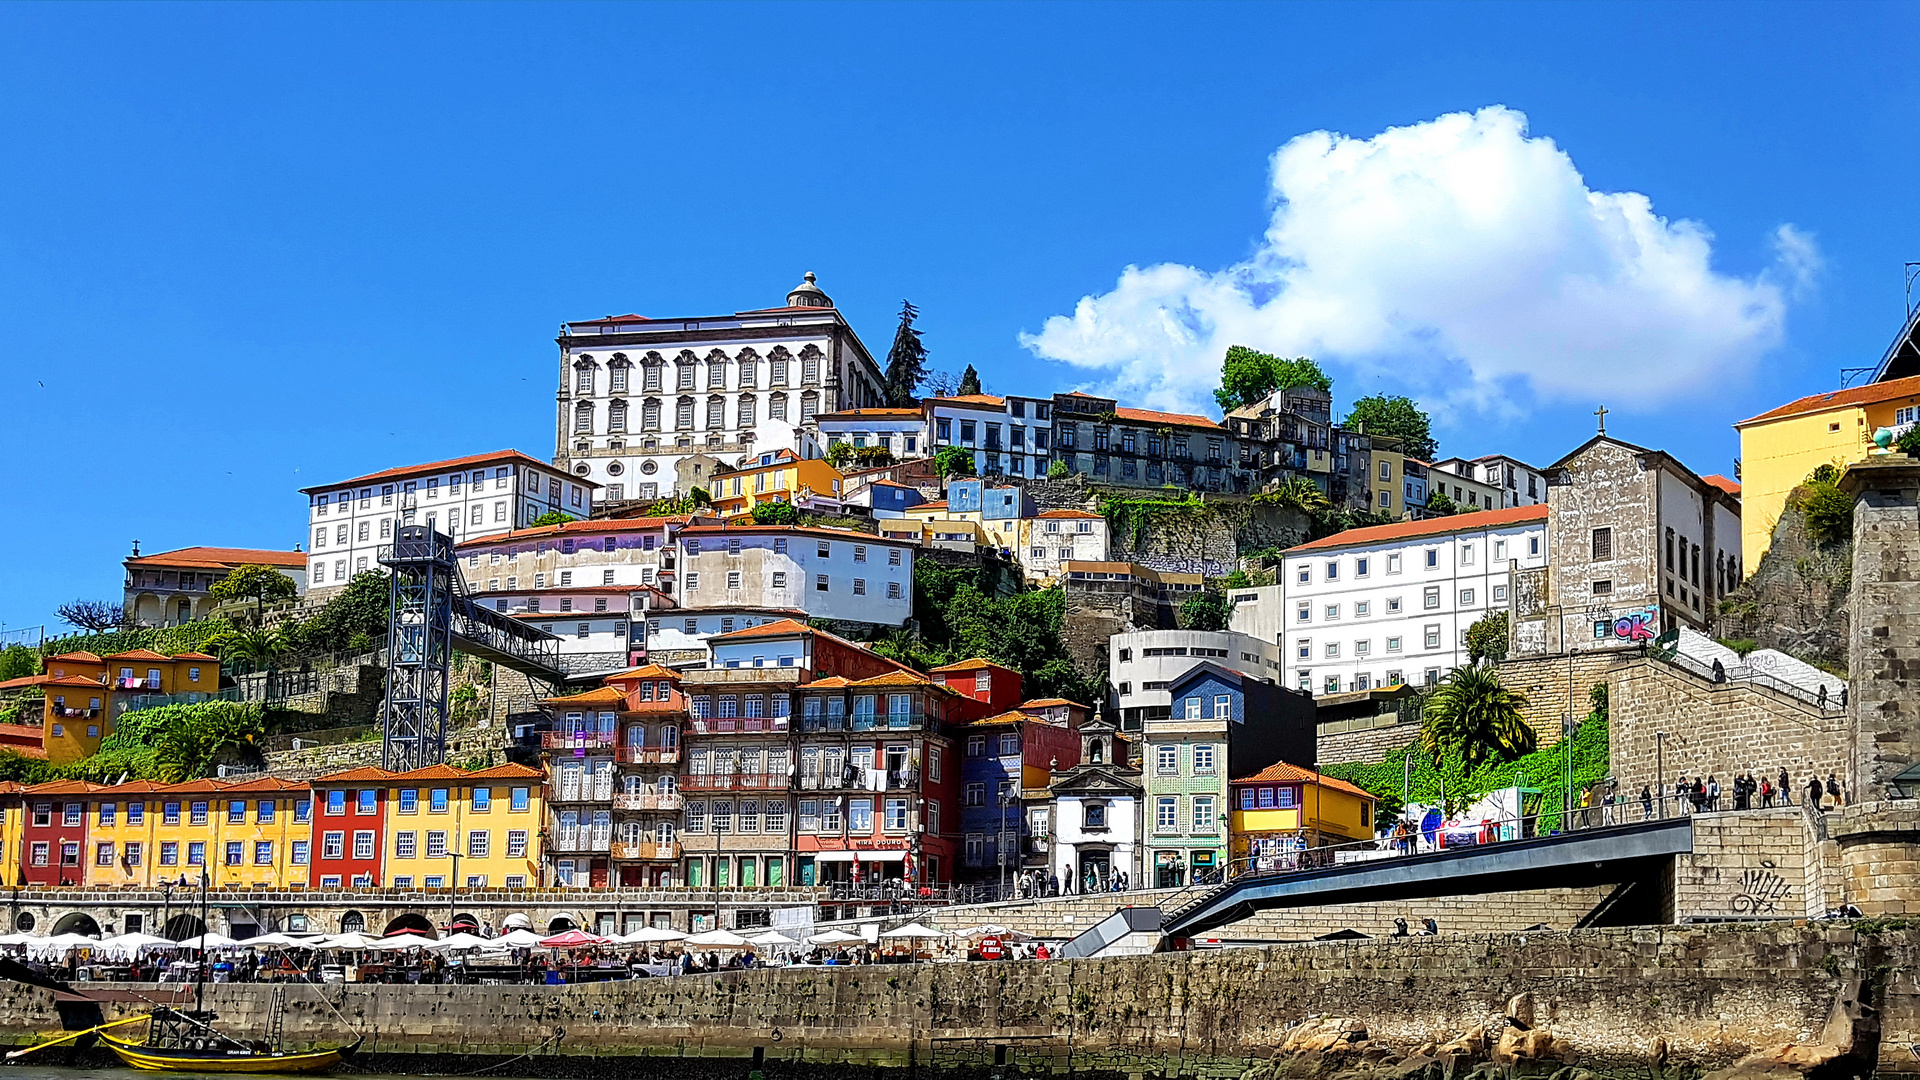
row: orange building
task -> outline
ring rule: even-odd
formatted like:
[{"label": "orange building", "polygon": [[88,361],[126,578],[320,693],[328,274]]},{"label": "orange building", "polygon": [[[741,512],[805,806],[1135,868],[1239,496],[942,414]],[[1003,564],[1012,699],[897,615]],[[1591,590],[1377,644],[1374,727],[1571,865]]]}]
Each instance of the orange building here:
[{"label": "orange building", "polygon": [[[64,764],[92,755],[112,729],[118,717],[135,708],[164,703],[202,701],[219,691],[220,663],[216,657],[194,651],[170,657],[145,648],[102,657],[82,650],[46,658],[43,674],[0,682],[0,692],[39,689],[44,695],[43,720],[39,740],[44,757],[52,764]],[[3,725],[0,743],[15,745],[24,743],[24,733],[11,730],[19,725]]]}]

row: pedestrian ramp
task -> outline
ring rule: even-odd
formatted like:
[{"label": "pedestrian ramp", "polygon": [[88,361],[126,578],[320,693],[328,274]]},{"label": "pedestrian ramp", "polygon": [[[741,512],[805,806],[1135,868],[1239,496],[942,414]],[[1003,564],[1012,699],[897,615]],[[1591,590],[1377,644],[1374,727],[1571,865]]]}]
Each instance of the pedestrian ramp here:
[{"label": "pedestrian ramp", "polygon": [[1060,948],[1057,955],[1063,958],[1084,958],[1098,956],[1140,955],[1157,951],[1163,939],[1163,911],[1157,906],[1132,906],[1122,908],[1075,937]]}]

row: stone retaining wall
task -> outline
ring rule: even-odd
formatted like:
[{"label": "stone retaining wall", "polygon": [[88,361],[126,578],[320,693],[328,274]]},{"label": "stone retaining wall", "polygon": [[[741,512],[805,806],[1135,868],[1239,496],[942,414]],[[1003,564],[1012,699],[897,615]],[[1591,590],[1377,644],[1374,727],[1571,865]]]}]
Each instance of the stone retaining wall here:
[{"label": "stone retaining wall", "polygon": [[1381,762],[1392,752],[1410,745],[1417,740],[1420,729],[1418,721],[1368,729],[1319,735],[1317,739],[1318,764],[1322,766],[1345,763],[1359,763],[1372,764]]},{"label": "stone retaining wall", "polygon": [[[575,1063],[590,1059],[594,1076],[725,1076],[724,1059],[752,1060],[774,1079],[803,1072],[804,1064],[853,1062],[1015,1072],[1068,1071],[1105,1076],[1235,1078],[1266,1066],[1289,1032],[1314,1016],[1349,1017],[1365,1025],[1373,1045],[1403,1055],[1493,1021],[1503,1030],[1514,1001],[1583,1067],[1674,1075],[1728,1063],[1756,1048],[1834,1038],[1830,1022],[1865,984],[1886,1028],[1881,1070],[1912,1069],[1912,989],[1900,979],[1883,995],[1874,981],[1883,968],[1910,971],[1920,956],[1913,931],[1858,932],[1846,926],[1775,925],[1586,931],[1330,943],[1089,960],[759,970],[579,986],[332,986],[291,990],[284,1020],[289,1045],[340,1042],[346,1033],[334,1010],[366,1036],[364,1067],[464,1072],[466,1063],[529,1054],[502,1074],[585,1075]],[[18,984],[0,985],[0,1038],[19,1043],[58,1025],[48,993]],[[208,986],[208,1003],[235,1032],[261,1029],[273,989],[263,985]]]}]

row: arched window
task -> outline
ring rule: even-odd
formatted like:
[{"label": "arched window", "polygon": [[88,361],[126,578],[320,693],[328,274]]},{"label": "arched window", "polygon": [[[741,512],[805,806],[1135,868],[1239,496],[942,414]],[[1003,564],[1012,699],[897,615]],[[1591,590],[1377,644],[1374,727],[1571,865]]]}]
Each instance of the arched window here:
[{"label": "arched window", "polygon": [[683,350],[676,359],[677,376],[676,389],[681,390],[691,390],[695,388],[695,373],[699,359],[689,350]]},{"label": "arched window", "polygon": [[742,394],[739,399],[737,409],[737,427],[746,428],[753,426],[756,421],[756,397],[752,394]]},{"label": "arched window", "polygon": [[1089,744],[1089,761],[1094,764],[1100,764],[1104,762],[1104,741],[1100,739],[1092,739]]},{"label": "arched window", "polygon": [[706,427],[711,430],[725,428],[725,399],[717,394],[708,398],[707,409]]},{"label": "arched window", "polygon": [[803,393],[801,399],[801,409],[800,422],[804,423],[811,420],[818,413],[819,394],[810,390]]},{"label": "arched window", "polygon": [[[609,403],[608,429],[609,433],[624,433],[627,429],[627,420],[628,406],[625,400],[615,399]],[[616,372],[623,372],[624,369],[615,369]]]},{"label": "arched window", "polygon": [[595,364],[592,357],[583,355],[580,359],[575,362],[576,384],[576,394],[592,394],[594,390],[594,370]]},{"label": "arched window", "polygon": [[712,389],[724,389],[727,385],[727,367],[730,362],[728,356],[721,350],[715,349],[710,351],[706,359],[708,367],[708,375],[707,388]]},{"label": "arched window", "polygon": [[660,430],[661,420],[661,404],[658,398],[648,398],[643,401],[642,412],[642,431],[656,432]]},{"label": "arched window", "polygon": [[770,418],[783,421],[787,419],[787,395],[777,391],[770,396],[768,414]]},{"label": "arched window", "polygon": [[737,389],[756,389],[758,385],[759,356],[752,348],[743,348],[736,359],[738,367]]},{"label": "arched window", "polygon": [[818,347],[810,344],[804,348],[801,354],[801,385],[817,385],[820,380],[820,362],[823,355]]},{"label": "arched window", "polygon": [[341,933],[362,933],[366,927],[365,915],[357,911],[349,911],[343,914],[340,921]]},{"label": "arched window", "polygon": [[632,366],[629,360],[622,354],[616,354],[609,363],[610,381],[609,391],[613,393],[624,393],[628,391],[629,375]]},{"label": "arched window", "polygon": [[790,352],[783,346],[776,346],[769,355],[770,387],[781,387],[789,385],[789,365],[792,358]]},{"label": "arched window", "polygon": [[676,430],[691,430],[694,425],[694,400],[690,397],[682,397],[677,400],[676,415]]},{"label": "arched window", "polygon": [[659,392],[662,388],[662,372],[665,365],[665,361],[658,352],[649,351],[643,359],[643,390],[650,392]]},{"label": "arched window", "polygon": [[590,434],[593,429],[593,405],[589,402],[580,402],[575,406],[574,431],[580,434]]}]

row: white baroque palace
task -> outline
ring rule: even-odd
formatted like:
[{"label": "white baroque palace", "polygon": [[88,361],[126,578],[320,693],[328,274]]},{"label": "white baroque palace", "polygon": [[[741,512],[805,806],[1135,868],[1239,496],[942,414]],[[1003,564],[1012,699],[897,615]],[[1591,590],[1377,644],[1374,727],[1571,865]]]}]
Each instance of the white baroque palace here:
[{"label": "white baroque palace", "polygon": [[742,455],[785,448],[807,457],[820,454],[801,428],[816,415],[884,404],[883,372],[810,272],[782,306],[718,316],[659,319],[630,314],[565,324],[560,335],[555,466],[575,476],[603,484],[599,497],[613,502],[683,493],[706,482],[717,469],[731,468]]}]

